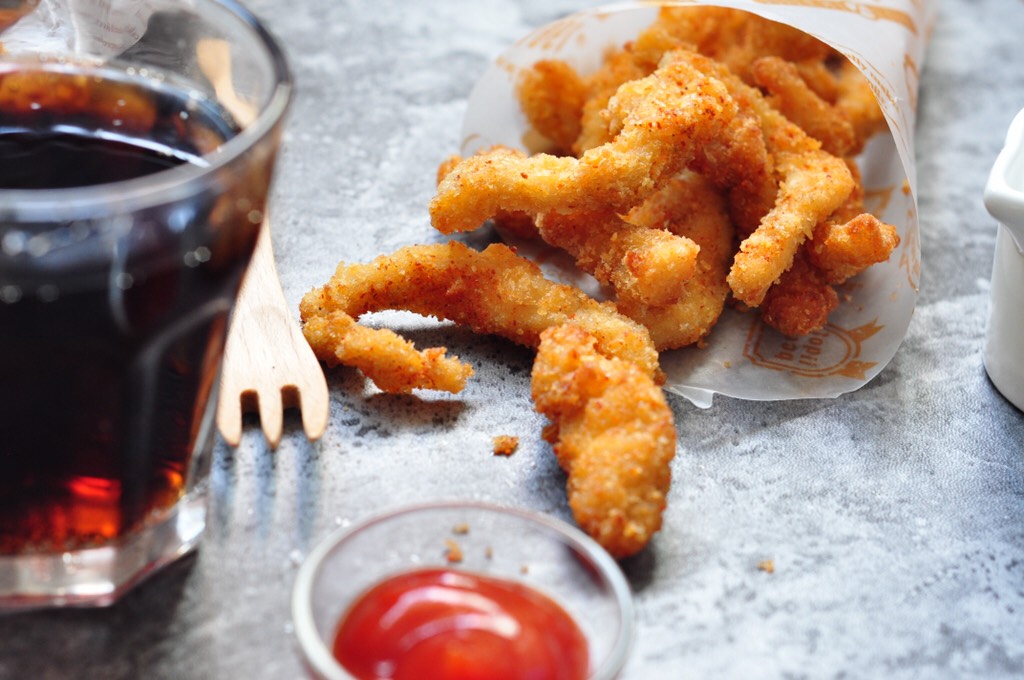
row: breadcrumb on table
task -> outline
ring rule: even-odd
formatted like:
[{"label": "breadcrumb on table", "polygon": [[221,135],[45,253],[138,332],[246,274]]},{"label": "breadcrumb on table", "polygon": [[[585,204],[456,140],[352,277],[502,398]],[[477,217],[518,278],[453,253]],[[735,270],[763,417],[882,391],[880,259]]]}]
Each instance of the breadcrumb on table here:
[{"label": "breadcrumb on table", "polygon": [[506,456],[510,456],[517,450],[519,442],[519,437],[508,435],[499,435],[494,437],[493,442],[493,451],[494,455]]},{"label": "breadcrumb on table", "polygon": [[463,561],[463,552],[461,546],[454,539],[445,539],[446,549],[446,558],[449,563],[455,563]]}]

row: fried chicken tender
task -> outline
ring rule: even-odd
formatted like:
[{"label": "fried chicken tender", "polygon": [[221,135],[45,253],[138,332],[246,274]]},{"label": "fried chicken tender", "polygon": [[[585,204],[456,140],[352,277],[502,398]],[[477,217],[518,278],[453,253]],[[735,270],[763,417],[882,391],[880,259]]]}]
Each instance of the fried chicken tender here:
[{"label": "fried chicken tender", "polygon": [[[702,72],[716,75],[738,101],[742,111],[750,111],[759,121],[767,153],[771,154],[773,171],[778,180],[778,189],[771,209],[761,217],[757,226],[742,242],[733,262],[728,281],[734,296],[748,306],[758,307],[769,289],[792,264],[798,248],[813,232],[815,226],[843,204],[857,185],[849,168],[843,160],[821,149],[821,144],[771,105],[757,89],[746,84],[723,64],[686,50],[677,50],[666,55],[665,60],[685,60]],[[739,177],[753,189],[751,194],[761,204],[775,183],[756,171]],[[752,168],[741,155],[738,163],[726,155],[724,163],[742,168]],[[741,233],[746,232],[750,215],[740,223]],[[720,170],[710,175],[722,176]]]},{"label": "fried chicken tender", "polygon": [[648,375],[660,381],[664,379],[658,364],[658,355],[646,329],[619,313],[611,302],[599,302],[570,286],[557,284],[545,278],[539,268],[503,244],[492,244],[482,251],[475,251],[458,242],[409,246],[365,264],[340,265],[326,284],[307,293],[299,305],[303,321],[339,310],[356,319],[366,312],[399,309],[448,320],[469,327],[477,333],[495,334],[529,347],[537,348],[543,329],[570,322],[585,328],[597,338],[598,348],[604,354],[633,362]]},{"label": "fried chicken tender", "polygon": [[[525,214],[501,211],[492,218],[499,228],[525,238],[539,236],[550,245],[560,248],[572,255],[581,269],[595,276],[601,283],[613,287],[617,295],[636,300],[644,300],[651,304],[667,304],[679,299],[681,285],[694,275],[698,246],[690,239],[680,237],[664,230],[643,228],[625,222],[612,211],[597,212],[549,213],[534,219]],[[461,159],[455,155],[439,167],[438,176],[444,178]],[[510,154],[522,154],[516,150],[505,149]]]},{"label": "fried chicken tender", "polygon": [[858,166],[851,158],[846,163],[854,180],[854,189],[842,206],[815,227],[812,238],[801,246],[793,265],[769,290],[760,307],[762,320],[791,338],[805,335],[825,326],[829,314],[839,305],[838,296],[832,286],[843,282],[874,264],[887,260],[900,241],[895,227],[884,223],[869,213],[864,213],[864,192]]},{"label": "fried chicken tender", "polygon": [[728,280],[735,297],[751,307],[759,306],[769,288],[792,264],[798,248],[803,241],[812,235],[815,226],[839,208],[853,190],[854,182],[848,168],[842,160],[823,151],[797,154],[778,154],[777,159],[778,170],[783,177],[775,207],[765,217],[755,232],[743,241],[733,263]]},{"label": "fried chicken tender", "polygon": [[835,104],[837,108],[842,111],[853,126],[856,133],[857,143],[850,151],[851,155],[859,153],[869,138],[887,129],[887,124],[882,110],[867,78],[852,62],[845,61],[840,64],[838,71],[838,92]]},{"label": "fried chicken tender", "polygon": [[412,344],[390,330],[369,328],[359,324],[350,316],[339,310],[307,317],[302,326],[304,336],[318,358],[330,367],[341,364],[357,368],[385,393],[408,393],[415,389],[427,389],[459,393],[465,386],[467,379],[473,375],[473,368],[455,358],[445,356],[445,348],[431,348],[418,352]]},{"label": "fried chicken tender", "polygon": [[828,315],[839,305],[838,295],[833,287],[829,285],[823,273],[808,260],[805,252],[801,251],[794,260],[790,269],[783,274],[778,282],[769,289],[760,308],[761,318],[765,323],[788,337],[799,337],[823,328],[827,322]]},{"label": "fried chicken tender", "polygon": [[675,454],[676,434],[673,416],[662,391],[645,371],[626,360],[605,357],[597,348],[598,339],[576,325],[563,325],[543,331],[532,373],[531,387],[536,409],[553,422],[544,432],[567,476],[567,492],[572,515],[581,528],[618,559],[642,550],[662,525],[662,517],[671,480],[670,464]]},{"label": "fried chicken tender", "polygon": [[809,135],[820,141],[824,150],[841,157],[848,155],[858,142],[855,129],[843,109],[832,106],[811,89],[803,78],[796,64],[777,57],[761,57],[751,65],[751,75],[755,83],[770,93],[773,106],[789,119],[798,125]]},{"label": "fried chicken tender", "polygon": [[843,205],[824,221],[818,224],[807,247],[809,261],[822,272],[824,280],[832,284],[839,284],[860,273],[872,265],[887,260],[900,241],[896,228],[883,222],[873,215],[864,211],[864,190],[858,165],[853,159],[847,159],[846,163],[855,181],[854,189]]},{"label": "fried chicken tender", "polygon": [[809,260],[824,273],[826,281],[838,284],[862,272],[874,264],[886,261],[901,241],[894,226],[885,223],[869,213],[862,213],[841,224],[827,221],[815,229],[814,235],[808,246]]},{"label": "fried chicken tender", "polygon": [[844,160],[822,150],[819,142],[769,104],[760,91],[746,84],[723,64],[688,50],[676,50],[665,55],[663,62],[685,61],[704,73],[716,76],[728,89],[743,111],[750,112],[759,122],[767,154],[771,155],[775,179],[769,177],[748,162],[748,156],[758,157],[762,152],[759,147],[749,141],[726,142],[726,147],[740,150],[718,158],[707,155],[695,166],[722,182],[729,179],[720,166],[740,169],[736,187],[749,188],[754,213],[741,215],[741,233],[747,232],[753,217],[769,196],[777,177],[778,187],[772,207],[760,219],[756,227],[743,241],[733,263],[728,282],[735,297],[749,306],[758,307],[768,290],[791,265],[799,247],[813,233],[814,227],[844,203],[854,189],[855,181]]},{"label": "fried chicken tender", "polygon": [[613,212],[550,213],[540,216],[536,223],[541,237],[545,242],[568,252],[582,270],[594,275],[598,281],[613,288],[617,298],[654,304],[668,304],[678,300],[686,282],[694,276],[699,246],[690,239],[678,236],[664,229],[630,224]]},{"label": "fried chicken tender", "polygon": [[582,124],[583,109],[587,96],[587,84],[568,63],[558,60],[540,60],[531,68],[523,71],[517,84],[517,97],[523,112],[533,129],[551,142],[555,148],[554,152],[559,155],[568,155],[572,153],[573,146],[580,135]]},{"label": "fried chicken tender", "polygon": [[624,299],[617,300],[616,304],[620,312],[647,327],[658,350],[674,349],[701,342],[708,334],[722,313],[729,294],[729,287],[726,280],[733,254],[734,229],[730,221],[724,199],[712,185],[699,175],[689,173],[674,180],[640,206],[631,211],[625,218],[629,222],[655,229],[664,229],[690,239],[699,246],[695,276],[684,284],[678,300],[674,304],[658,305]]},{"label": "fried chicken tender", "polygon": [[839,79],[838,68],[834,62],[843,60],[839,58],[828,60],[810,59],[796,62],[792,62],[797,69],[804,83],[819,97],[830,105],[836,105],[839,93]]},{"label": "fried chicken tender", "polygon": [[713,182],[718,187],[728,190],[730,215],[741,236],[746,237],[757,228],[763,216],[769,212],[775,203],[778,187],[774,169],[774,159],[768,151],[758,118],[746,111],[740,111],[721,138],[712,141],[703,148],[691,167]]},{"label": "fried chicken tender", "polygon": [[[700,343],[717,320],[729,294],[747,307],[769,306],[761,312],[765,321],[790,336],[820,328],[838,302],[833,286],[888,257],[899,242],[895,229],[865,212],[860,174],[851,158],[886,123],[866,77],[838,51],[797,29],[740,10],[712,7],[662,7],[657,18],[637,39],[607,53],[602,66],[590,76],[580,76],[565,62],[542,61],[520,75],[519,97],[532,125],[565,152],[573,134],[579,131],[571,150],[579,158],[533,155],[497,147],[447,169],[431,208],[432,223],[443,232],[471,229],[490,216],[507,230],[527,237],[535,234],[574,257],[578,266],[614,290],[619,311],[647,327],[658,350]],[[677,183],[671,178],[692,170],[701,175],[701,189],[716,194],[704,213],[717,219],[719,227],[684,225],[702,212],[681,194],[695,182]],[[694,121],[708,112],[715,124],[702,127]],[[720,211],[723,194],[728,218]]]},{"label": "fried chicken tender", "polygon": [[623,84],[608,103],[609,128],[614,134],[613,141],[587,151],[579,158],[538,154],[528,157],[499,149],[466,158],[442,180],[430,205],[431,224],[444,234],[475,229],[499,210],[520,211],[536,215],[554,211],[599,210],[627,210],[643,200],[686,165],[702,145],[716,136],[735,114],[735,106],[721,82],[697,73],[686,63],[669,64],[647,77]]},{"label": "fried chicken tender", "polygon": [[822,61],[838,55],[832,48],[812,36],[792,27],[741,10],[717,7],[661,7],[657,18],[634,42],[634,52],[639,60],[656,64],[663,54],[680,47],[689,47],[723,64],[749,84],[754,84],[749,68],[757,59],[766,56],[776,56],[788,61]]},{"label": "fried chicken tender", "polygon": [[[490,218],[497,228],[524,239],[534,239],[539,237],[533,216],[524,212],[499,210]],[[463,159],[462,155],[454,154],[447,158],[439,165],[436,175],[436,181],[439,185],[443,179],[459,165]],[[491,150],[501,149],[513,153],[522,153],[500,145],[494,145]],[[483,150],[478,153],[486,153],[488,150]]]},{"label": "fried chicken tender", "polygon": [[662,7],[655,21],[632,42],[606,55],[604,62],[596,72],[583,78],[586,94],[581,116],[581,132],[573,148],[575,155],[610,141],[605,107],[617,88],[628,81],[645,77],[657,68],[666,53],[682,48],[704,54],[722,63],[732,72],[737,74],[749,84],[754,84],[749,75],[750,65],[759,57],[774,56],[808,65],[839,57],[838,53],[817,39],[793,28],[738,10],[714,7]]},{"label": "fried chicken tender", "polygon": [[588,150],[610,142],[614,136],[609,128],[609,114],[607,108],[610,100],[624,83],[648,76],[656,68],[656,62],[648,66],[638,63],[629,44],[625,47],[608,53],[601,67],[595,72],[583,80],[586,94],[581,113],[580,132],[572,147],[573,154],[578,157]]}]

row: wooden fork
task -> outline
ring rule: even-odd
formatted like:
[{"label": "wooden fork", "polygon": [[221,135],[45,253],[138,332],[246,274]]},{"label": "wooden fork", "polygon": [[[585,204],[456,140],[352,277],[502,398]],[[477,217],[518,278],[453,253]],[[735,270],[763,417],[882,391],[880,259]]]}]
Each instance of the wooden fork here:
[{"label": "wooden fork", "polygon": [[309,440],[317,440],[326,429],[329,412],[329,393],[323,370],[289,311],[275,266],[269,224],[264,218],[253,257],[244,278],[233,316],[225,349],[216,419],[219,431],[228,445],[237,446],[241,440],[243,412],[258,411],[263,432],[270,447],[275,450],[282,438],[284,409],[299,407],[303,428]]}]

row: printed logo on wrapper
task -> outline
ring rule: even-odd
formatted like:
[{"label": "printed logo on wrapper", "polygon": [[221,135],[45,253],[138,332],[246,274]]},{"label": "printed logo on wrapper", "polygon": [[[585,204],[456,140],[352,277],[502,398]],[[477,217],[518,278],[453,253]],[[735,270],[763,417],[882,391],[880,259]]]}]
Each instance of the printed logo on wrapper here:
[{"label": "printed logo on wrapper", "polygon": [[[660,7],[714,5],[744,10],[796,27],[835,47],[865,74],[878,98],[892,134],[875,136],[857,159],[863,173],[866,208],[897,228],[901,241],[898,251],[839,290],[843,302],[822,331],[797,340],[787,339],[758,321],[728,308],[701,348],[690,347],[661,354],[667,390],[685,396],[699,406],[709,406],[709,395],[720,394],[749,399],[778,399],[832,397],[861,387],[887,364],[902,342],[916,303],[920,268],[920,257],[913,144],[920,70],[935,11],[932,0],[744,0],[640,2],[587,9],[534,30],[503,53],[473,87],[463,123],[461,154],[498,144],[536,153],[535,137],[519,107],[515,92],[519,75],[541,59],[563,59],[584,76],[600,67],[607,52],[632,40],[655,20]],[[522,244],[521,254],[542,264],[548,278],[580,285],[594,295],[593,280],[565,266],[566,258],[545,256],[542,245]]]},{"label": "printed logo on wrapper", "polygon": [[787,338],[772,332],[763,323],[757,322],[752,325],[749,338],[744,348],[744,356],[752,363],[761,367],[809,378],[826,378],[832,376],[840,376],[861,381],[866,380],[868,371],[877,366],[877,362],[863,360],[863,343],[883,329],[873,323],[847,330],[829,323],[822,329],[800,338]]}]

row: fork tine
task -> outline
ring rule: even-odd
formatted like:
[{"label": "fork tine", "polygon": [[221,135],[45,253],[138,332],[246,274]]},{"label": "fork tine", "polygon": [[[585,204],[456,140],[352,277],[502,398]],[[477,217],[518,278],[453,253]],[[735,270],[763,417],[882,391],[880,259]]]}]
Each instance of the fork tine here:
[{"label": "fork tine", "polygon": [[327,387],[325,380],[322,385],[308,384],[302,387],[299,397],[303,428],[309,441],[315,441],[321,438],[326,429],[329,417],[329,408],[323,408],[322,404],[329,400],[329,393]]},{"label": "fork tine", "polygon": [[216,408],[216,425],[222,437],[229,446],[236,447],[240,444],[242,432],[242,414],[240,390],[238,385],[232,380],[233,372],[225,369],[222,376],[218,401]]},{"label": "fork tine", "polygon": [[[322,371],[304,373],[300,378],[300,382],[298,386],[298,404],[301,414],[303,428],[309,441],[317,441],[324,433],[328,424],[329,414],[329,391],[325,375]],[[290,329],[293,336],[297,336],[294,345],[296,353],[300,355],[298,360],[319,366],[319,362],[298,326],[292,325]]]},{"label": "fork tine", "polygon": [[272,450],[276,449],[282,439],[283,429],[283,408],[281,395],[272,393],[258,395],[258,408],[261,426],[268,444]]}]

